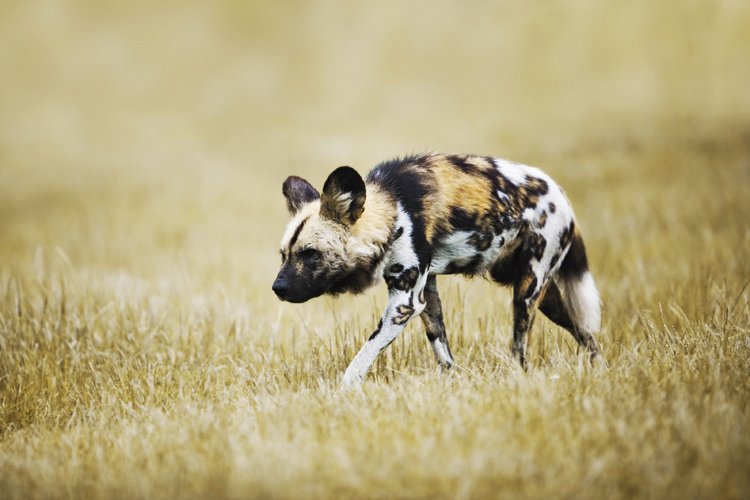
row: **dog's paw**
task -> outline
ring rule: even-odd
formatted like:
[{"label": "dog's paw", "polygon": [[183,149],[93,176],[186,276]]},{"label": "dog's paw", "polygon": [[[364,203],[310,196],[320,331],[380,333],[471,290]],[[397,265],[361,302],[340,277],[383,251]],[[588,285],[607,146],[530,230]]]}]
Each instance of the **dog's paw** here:
[{"label": "dog's paw", "polygon": [[359,375],[352,374],[347,372],[344,376],[339,387],[339,391],[345,392],[360,388],[363,382],[363,377]]}]

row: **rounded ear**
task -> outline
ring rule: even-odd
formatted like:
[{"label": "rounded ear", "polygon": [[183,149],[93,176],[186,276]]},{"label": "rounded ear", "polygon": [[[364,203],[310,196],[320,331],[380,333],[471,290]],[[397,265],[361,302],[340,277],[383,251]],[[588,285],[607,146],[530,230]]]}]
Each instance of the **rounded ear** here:
[{"label": "rounded ear", "polygon": [[296,176],[289,176],[284,182],[282,188],[282,192],[286,199],[287,207],[291,215],[295,214],[300,210],[303,205],[321,198],[318,192],[308,181]]},{"label": "rounded ear", "polygon": [[366,196],[366,190],[364,182],[359,174],[352,167],[342,166],[333,171],[326,180],[322,193],[320,214],[321,216],[345,225],[353,225],[363,213]]}]

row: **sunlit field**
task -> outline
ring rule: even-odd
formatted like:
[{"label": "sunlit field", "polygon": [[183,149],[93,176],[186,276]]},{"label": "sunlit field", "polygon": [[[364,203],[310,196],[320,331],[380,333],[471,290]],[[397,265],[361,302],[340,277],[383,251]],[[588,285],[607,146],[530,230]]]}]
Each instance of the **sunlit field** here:
[{"label": "sunlit field", "polygon": [[[0,497],[5,498],[415,498],[749,498],[750,489],[750,3],[738,1],[583,2],[343,3],[324,2],[42,2],[5,1],[0,8]],[[299,305],[278,302],[270,287],[279,266],[278,244],[288,217],[280,185],[289,174],[303,175],[319,188],[332,168],[349,164],[361,173],[389,157],[428,150],[494,155],[541,166],[564,187],[577,213],[603,303],[602,362],[591,367],[568,334],[538,314],[531,336],[528,373],[511,356],[511,294],[487,281],[439,277],[448,337],[458,366],[448,372],[438,369],[420,321],[413,321],[375,365],[360,391],[337,390],[345,367],[374,328],[386,302],[385,284],[358,297],[321,298]]]}]

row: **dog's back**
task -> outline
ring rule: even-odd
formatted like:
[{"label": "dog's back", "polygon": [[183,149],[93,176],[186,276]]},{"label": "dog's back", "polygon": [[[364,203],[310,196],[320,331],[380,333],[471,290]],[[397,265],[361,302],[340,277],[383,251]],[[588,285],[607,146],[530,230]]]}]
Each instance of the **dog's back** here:
[{"label": "dog's back", "polygon": [[[574,230],[574,218],[571,206],[559,186],[539,169],[498,159],[476,156],[426,154],[387,162],[375,167],[367,177],[367,184],[375,184],[392,195],[398,202],[398,208],[411,222],[414,248],[423,266],[428,259],[432,274],[461,274],[472,275],[490,273],[500,282],[507,283],[513,280],[503,265],[522,244],[540,261],[547,246],[559,239],[566,247]],[[564,250],[556,247],[549,258],[551,264],[558,264]]]}]

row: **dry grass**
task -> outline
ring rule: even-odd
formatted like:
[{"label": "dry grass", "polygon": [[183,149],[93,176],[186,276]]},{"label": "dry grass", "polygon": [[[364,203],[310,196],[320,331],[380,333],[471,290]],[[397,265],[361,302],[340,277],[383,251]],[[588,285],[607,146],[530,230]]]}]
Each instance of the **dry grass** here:
[{"label": "dry grass", "polygon": [[[612,6],[593,1],[436,8],[339,6],[327,2],[281,7],[272,2],[117,6],[98,3],[5,3],[0,12],[0,490],[5,498],[172,497],[643,497],[746,498],[750,493],[750,225],[750,65],[750,9],[741,2],[635,2]],[[599,338],[607,366],[587,367],[568,335],[540,317],[531,337],[531,371],[522,373],[510,356],[510,296],[487,282],[439,278],[449,335],[459,367],[446,374],[437,369],[420,324],[411,324],[374,368],[361,392],[342,395],[335,390],[346,365],[372,329],[384,304],[384,291],[296,306],[278,303],[270,292],[285,217],[279,183],[290,173],[305,174],[318,186],[332,167],[349,162],[361,171],[388,156],[426,148],[502,155],[543,165],[566,188],[581,222],[606,310]]]}]

